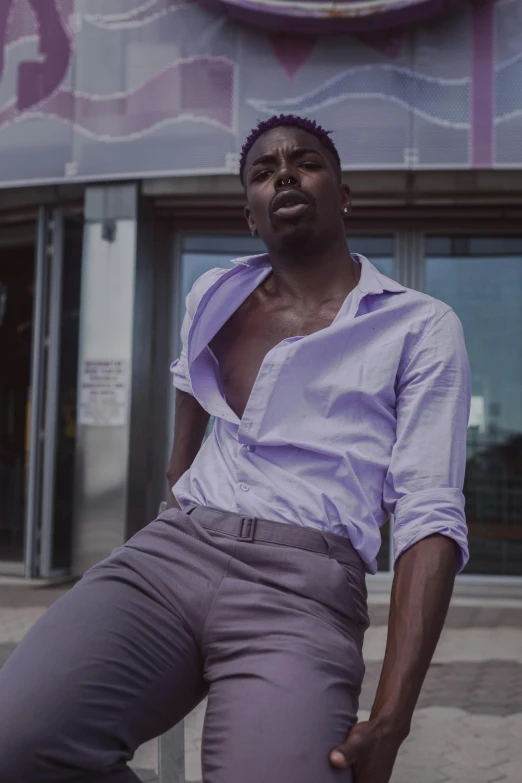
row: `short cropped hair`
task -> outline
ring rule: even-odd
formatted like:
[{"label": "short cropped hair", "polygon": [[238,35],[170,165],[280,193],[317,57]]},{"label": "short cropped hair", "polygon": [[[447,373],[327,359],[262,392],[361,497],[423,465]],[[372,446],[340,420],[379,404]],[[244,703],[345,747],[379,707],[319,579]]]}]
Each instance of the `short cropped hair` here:
[{"label": "short cropped hair", "polygon": [[244,185],[244,173],[247,156],[250,150],[259,137],[266,132],[271,129],[283,126],[292,126],[300,128],[314,135],[333,156],[339,168],[339,174],[341,174],[341,162],[339,154],[331,138],[331,131],[326,130],[316,122],[307,118],[302,118],[296,115],[286,115],[282,114],[278,116],[275,115],[264,121],[259,122],[257,126],[251,131],[242,148],[240,158],[240,171],[239,173],[241,181]]}]

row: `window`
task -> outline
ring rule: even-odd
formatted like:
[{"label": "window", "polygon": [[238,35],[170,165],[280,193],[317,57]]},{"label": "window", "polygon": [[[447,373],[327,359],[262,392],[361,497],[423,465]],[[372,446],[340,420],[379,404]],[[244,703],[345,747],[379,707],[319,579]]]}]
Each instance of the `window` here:
[{"label": "window", "polygon": [[522,571],[522,348],[522,238],[430,237],[426,241],[425,288],[427,293],[447,303],[453,308],[463,324],[471,369],[472,385],[472,403],[467,445],[467,466],[465,483],[466,511],[469,529],[471,560],[465,572],[479,574],[521,575]]}]

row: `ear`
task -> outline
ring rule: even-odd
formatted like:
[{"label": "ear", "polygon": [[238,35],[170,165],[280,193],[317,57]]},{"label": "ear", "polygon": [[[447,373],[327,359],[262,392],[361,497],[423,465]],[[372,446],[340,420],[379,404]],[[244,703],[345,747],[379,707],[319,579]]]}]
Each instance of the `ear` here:
[{"label": "ear", "polygon": [[254,219],[248,206],[246,206],[244,210],[244,214],[251,234],[254,237],[258,236],[258,232],[255,223]]},{"label": "ear", "polygon": [[340,196],[341,214],[343,219],[347,219],[351,211],[352,204],[351,203],[351,193],[350,189],[348,185],[342,184],[340,187]]}]

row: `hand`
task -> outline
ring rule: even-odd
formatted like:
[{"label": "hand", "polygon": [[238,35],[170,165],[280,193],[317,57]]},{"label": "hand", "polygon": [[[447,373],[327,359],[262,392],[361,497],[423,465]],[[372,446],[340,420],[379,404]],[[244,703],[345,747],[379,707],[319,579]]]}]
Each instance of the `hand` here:
[{"label": "hand", "polygon": [[366,722],[357,723],[350,731],[345,742],[330,753],[330,760],[334,767],[341,769],[352,765],[354,775],[354,783],[389,783],[392,773],[394,764],[401,744],[401,740],[376,720],[371,720]]}]

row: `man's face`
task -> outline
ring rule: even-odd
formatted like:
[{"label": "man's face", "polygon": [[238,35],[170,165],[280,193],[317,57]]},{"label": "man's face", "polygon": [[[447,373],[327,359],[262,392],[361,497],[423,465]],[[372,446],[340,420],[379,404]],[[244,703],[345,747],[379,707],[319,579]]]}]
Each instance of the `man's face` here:
[{"label": "man's face", "polygon": [[343,218],[350,206],[349,188],[340,184],[334,157],[313,134],[294,126],[282,126],[265,132],[254,144],[248,154],[245,167],[244,180],[248,203],[245,213],[252,234],[262,238],[268,249],[288,248],[311,243],[318,245],[331,242],[335,236],[344,234]]}]

